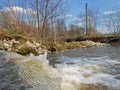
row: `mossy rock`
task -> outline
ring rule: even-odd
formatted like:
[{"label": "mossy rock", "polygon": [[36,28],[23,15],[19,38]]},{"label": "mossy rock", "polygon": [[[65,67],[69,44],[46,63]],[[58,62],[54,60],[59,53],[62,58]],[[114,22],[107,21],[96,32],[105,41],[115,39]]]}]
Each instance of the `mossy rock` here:
[{"label": "mossy rock", "polygon": [[30,55],[30,53],[34,54],[35,55],[39,55],[37,51],[32,47],[26,46],[24,46],[20,48],[17,53],[18,53],[22,55]]}]

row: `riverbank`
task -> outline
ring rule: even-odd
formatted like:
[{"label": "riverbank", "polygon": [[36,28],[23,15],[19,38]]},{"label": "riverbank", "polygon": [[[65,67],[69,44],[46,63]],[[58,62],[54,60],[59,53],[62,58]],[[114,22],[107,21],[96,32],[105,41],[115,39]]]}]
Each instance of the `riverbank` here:
[{"label": "riverbank", "polygon": [[17,39],[14,37],[11,38],[13,39],[9,39],[7,38],[9,37],[5,38],[2,40],[0,40],[0,48],[1,50],[5,50],[11,52],[15,52],[22,55],[28,55],[33,54],[37,56],[38,55],[45,53],[45,52],[52,53],[59,51],[69,50],[74,49],[85,48],[89,48],[95,46],[104,46],[109,45],[104,43],[94,42],[89,40],[78,42],[72,42],[56,43],[46,43],[48,44],[42,43],[39,41],[34,40],[30,39],[26,39],[22,37],[19,37],[19,39]]},{"label": "riverbank", "polygon": [[106,43],[110,44],[115,43],[119,43],[120,41],[120,35],[108,35],[110,34],[106,35],[94,36],[83,36],[72,39],[68,39],[66,40],[67,42],[76,41],[84,41],[89,40],[95,42]]},{"label": "riverbank", "polygon": [[103,46],[110,45],[105,43],[101,43],[98,41],[94,42],[94,39],[92,42],[92,38],[90,41],[89,37],[87,41],[87,39],[82,41],[78,41],[66,42],[61,42],[63,43],[57,42],[53,43],[52,41],[48,41],[44,40],[46,41],[35,39],[37,38],[30,37],[19,32],[9,31],[8,30],[6,31],[4,30],[0,32],[0,48],[1,50],[5,50],[11,52],[15,52],[22,55],[30,55],[31,53],[37,56],[42,54],[46,52],[50,53],[54,53],[58,51],[62,51],[74,49],[85,48],[89,48],[95,46]]},{"label": "riverbank", "polygon": [[55,43],[51,46],[49,46],[48,50],[52,52],[61,51],[69,50],[74,49],[86,48],[90,48],[94,46],[100,47],[101,46],[108,46],[109,44],[102,43],[90,41],[91,40],[87,40],[85,41],[75,42],[71,42],[67,43],[69,42],[61,43]]}]

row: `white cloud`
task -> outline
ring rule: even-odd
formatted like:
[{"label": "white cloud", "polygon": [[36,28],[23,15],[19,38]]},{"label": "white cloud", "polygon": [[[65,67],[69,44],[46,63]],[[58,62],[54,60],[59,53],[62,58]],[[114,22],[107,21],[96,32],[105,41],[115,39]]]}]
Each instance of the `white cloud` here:
[{"label": "white cloud", "polygon": [[73,19],[77,21],[81,21],[82,19],[83,18],[74,17]]},{"label": "white cloud", "polygon": [[101,15],[99,14],[95,14],[95,16],[99,17]]},{"label": "white cloud", "polygon": [[66,14],[65,16],[66,18],[70,18],[74,15],[70,14]]},{"label": "white cloud", "polygon": [[7,12],[12,11],[21,13],[28,14],[26,13],[31,14],[35,14],[37,13],[33,10],[29,8],[25,9],[21,7],[15,6],[13,7],[7,7],[3,10],[1,11],[9,11]]},{"label": "white cloud", "polygon": [[24,13],[27,11],[21,7],[13,6],[15,7],[7,7],[3,10],[8,11],[12,11]]},{"label": "white cloud", "polygon": [[100,21],[104,22],[108,22],[110,20],[107,18],[105,18]]},{"label": "white cloud", "polygon": [[78,22],[80,23],[75,24],[81,27],[85,25],[86,24],[82,22]]},{"label": "white cloud", "polygon": [[104,15],[108,15],[113,14],[118,12],[116,11],[114,11],[110,10],[112,11],[107,11],[103,12]]}]

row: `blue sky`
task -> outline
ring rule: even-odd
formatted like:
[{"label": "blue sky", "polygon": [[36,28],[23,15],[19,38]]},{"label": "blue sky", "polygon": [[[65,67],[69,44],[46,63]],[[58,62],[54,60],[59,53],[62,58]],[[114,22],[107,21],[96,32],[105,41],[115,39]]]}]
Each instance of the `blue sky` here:
[{"label": "blue sky", "polygon": [[86,1],[88,4],[88,8],[92,10],[97,10],[101,13],[106,12],[104,11],[116,10],[114,9],[119,8],[120,10],[120,0],[69,0],[70,4],[70,8],[69,13],[73,14],[73,16],[77,16],[79,13],[83,13],[85,8],[85,5]]},{"label": "blue sky", "polygon": [[[120,0],[68,0],[70,5],[69,6],[70,8],[66,15],[66,17],[68,17],[67,21],[67,25],[71,24],[69,23],[74,23],[77,19],[79,15],[85,13],[85,4],[87,1],[88,5],[88,8],[93,11],[98,11],[99,13],[99,17],[102,19],[103,16],[110,13],[115,12],[118,8],[120,11]],[[9,1],[7,0],[0,0],[0,9],[4,9],[5,7],[3,3],[1,2],[4,1]],[[19,1],[26,1],[24,0],[15,0],[18,1],[17,3],[20,8],[19,4]],[[102,24],[99,23],[99,28],[102,28]],[[82,22],[78,22],[81,23],[82,26]],[[12,1],[14,0],[10,0]]]},{"label": "blue sky", "polygon": [[[92,10],[93,12],[96,11],[99,13],[99,22],[98,29],[103,29],[99,31],[101,32],[101,31],[106,33],[104,29],[102,28],[104,28],[103,24],[102,19],[105,15],[107,15],[111,13],[113,13],[117,10],[120,10],[120,0],[69,0],[70,5],[70,9],[67,16],[70,18],[67,20],[67,25],[68,25],[72,23],[76,22],[76,17],[77,19],[79,15],[84,13],[85,15],[85,4],[87,1],[88,5],[88,9]],[[82,25],[83,22],[78,22],[78,25]]]},{"label": "blue sky", "polygon": [[[84,13],[85,8],[85,4],[87,1],[88,5],[88,8],[92,10],[96,10],[100,12],[101,14],[106,11],[111,11],[112,10],[113,11],[117,9],[115,8],[119,8],[120,10],[120,0],[68,0],[70,5],[69,6],[70,8],[68,14],[72,14],[75,18],[76,17],[81,13]],[[9,1],[7,0],[0,0],[0,8],[4,9],[2,8],[4,8],[4,3],[1,2],[5,1]],[[19,4],[19,1],[25,1],[23,0],[15,0],[18,1],[17,3]],[[14,0],[10,0],[12,1]]]}]

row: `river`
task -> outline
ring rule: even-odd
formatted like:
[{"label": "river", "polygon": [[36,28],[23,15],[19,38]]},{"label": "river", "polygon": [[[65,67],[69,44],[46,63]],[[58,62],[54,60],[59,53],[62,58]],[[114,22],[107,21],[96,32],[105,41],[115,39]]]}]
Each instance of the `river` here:
[{"label": "river", "polygon": [[108,46],[110,47],[105,46],[107,47],[98,47],[86,48],[61,52],[51,55],[48,56],[48,61],[47,58],[47,53],[37,56],[31,55],[26,57],[15,53],[3,51],[0,51],[0,90],[120,90],[120,47]]},{"label": "river", "polygon": [[49,59],[50,64],[57,69],[60,74],[62,78],[62,84],[61,82],[62,90],[120,90],[120,47],[116,47],[112,46],[110,47],[96,47],[85,49],[69,50],[71,51],[60,52],[50,56]]}]

